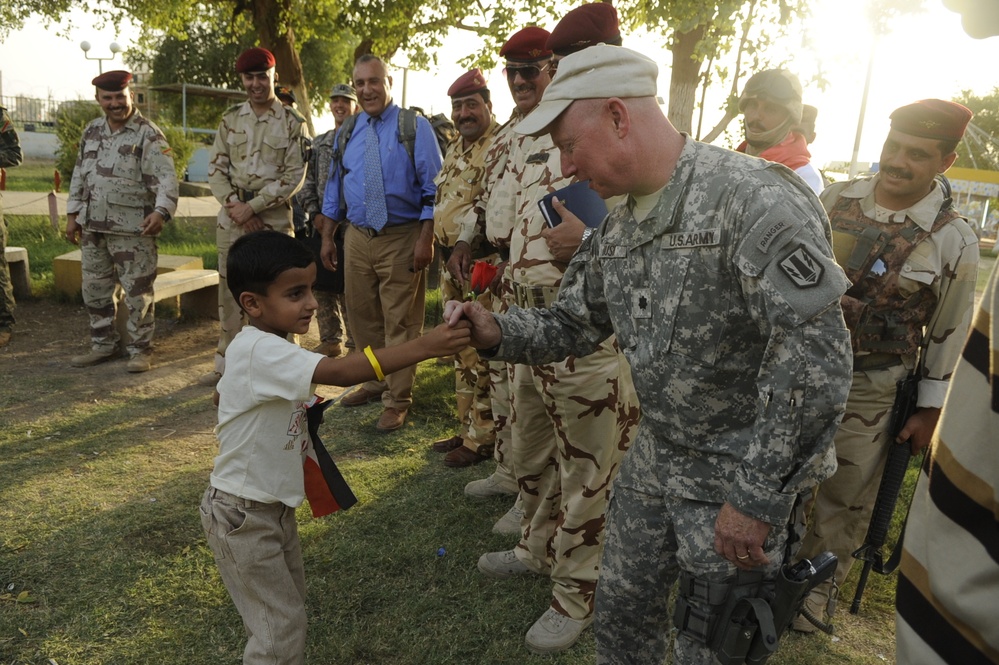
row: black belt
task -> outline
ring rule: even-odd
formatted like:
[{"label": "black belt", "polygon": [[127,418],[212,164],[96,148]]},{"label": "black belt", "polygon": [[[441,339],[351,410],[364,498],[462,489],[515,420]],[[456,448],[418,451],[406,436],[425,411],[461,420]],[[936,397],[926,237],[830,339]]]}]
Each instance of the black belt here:
[{"label": "black belt", "polygon": [[259,192],[258,191],[250,190],[239,188],[235,188],[235,192],[237,196],[238,200],[245,203],[248,202],[257,196]]},{"label": "black belt", "polygon": [[410,225],[418,223],[420,220],[413,220],[402,223],[387,225],[380,230],[357,226],[358,225],[350,224],[353,228],[365,234],[370,238],[374,238],[389,233],[408,228]]}]

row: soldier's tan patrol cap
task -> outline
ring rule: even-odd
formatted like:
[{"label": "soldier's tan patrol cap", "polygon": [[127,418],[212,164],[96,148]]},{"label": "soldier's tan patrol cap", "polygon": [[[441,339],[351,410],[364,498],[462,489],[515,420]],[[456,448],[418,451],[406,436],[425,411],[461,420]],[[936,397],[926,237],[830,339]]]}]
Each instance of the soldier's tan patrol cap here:
[{"label": "soldier's tan patrol cap", "polygon": [[347,84],[335,84],[331,90],[328,98],[343,97],[357,102],[357,97],[355,89],[351,86]]},{"label": "soldier's tan patrol cap", "polygon": [[574,101],[582,99],[632,98],[655,97],[657,93],[658,66],[649,58],[635,51],[623,47],[599,44],[569,55],[560,61],[557,75],[547,87],[538,106],[513,129],[518,133],[528,135],[539,135],[547,132],[549,127]]}]

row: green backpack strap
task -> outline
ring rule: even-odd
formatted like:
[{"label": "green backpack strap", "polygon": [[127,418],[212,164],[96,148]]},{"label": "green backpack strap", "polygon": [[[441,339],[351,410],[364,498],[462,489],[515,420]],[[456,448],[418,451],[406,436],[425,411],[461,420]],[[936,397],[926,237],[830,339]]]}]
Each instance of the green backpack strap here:
[{"label": "green backpack strap", "polygon": [[332,161],[336,164],[338,176],[339,199],[338,201],[337,222],[342,222],[346,221],[346,204],[344,196],[344,180],[345,174],[343,164],[343,159],[346,147],[354,129],[357,117],[356,115],[349,115],[344,121],[336,135],[336,139],[332,157]]}]

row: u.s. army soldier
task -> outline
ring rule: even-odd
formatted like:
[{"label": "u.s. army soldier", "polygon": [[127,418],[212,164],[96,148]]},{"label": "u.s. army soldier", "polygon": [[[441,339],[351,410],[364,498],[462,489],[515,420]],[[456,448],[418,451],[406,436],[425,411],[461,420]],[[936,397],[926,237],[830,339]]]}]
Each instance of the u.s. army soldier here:
[{"label": "u.s. army soldier", "polygon": [[116,70],[99,75],[92,82],[96,89],[96,98],[106,116],[90,121],[84,129],[68,195],[66,237],[70,242],[81,245],[82,295],[90,317],[91,349],[89,353],[73,357],[70,364],[75,367],[86,367],[112,359],[118,350],[118,333],[114,325],[116,308],[114,293],[117,281],[123,289],[123,300],[128,309],[127,338],[123,343],[129,358],[126,368],[130,373],[150,370],[155,318],[153,289],[158,259],[156,237],[175,212],[178,200],[178,183],[170,148],[159,128],[142,116],[133,105],[129,71]]},{"label": "u.s. army soldier", "polygon": [[453,323],[466,316],[474,323],[473,344],[487,355],[533,365],[591,353],[613,333],[629,362],[643,412],[640,427],[613,487],[596,601],[595,629],[599,663],[663,663],[669,641],[671,587],[679,575],[681,590],[672,616],[678,629],[673,663],[716,663],[712,645],[728,624],[719,619],[726,600],[734,594],[755,595],[787,557],[788,530],[798,498],[835,469],[832,441],[850,384],[851,350],[838,299],[849,284],[832,258],[827,221],[815,196],[783,167],[693,141],[675,130],[655,101],[658,67],[643,55],[620,47],[596,45],[563,59],[538,108],[517,126],[518,133],[548,133],[560,151],[563,176],[587,179],[602,197],[630,194],[579,249],[562,280],[560,294],[550,308],[512,309],[505,315],[492,315],[473,303],[448,302],[444,315]]}]

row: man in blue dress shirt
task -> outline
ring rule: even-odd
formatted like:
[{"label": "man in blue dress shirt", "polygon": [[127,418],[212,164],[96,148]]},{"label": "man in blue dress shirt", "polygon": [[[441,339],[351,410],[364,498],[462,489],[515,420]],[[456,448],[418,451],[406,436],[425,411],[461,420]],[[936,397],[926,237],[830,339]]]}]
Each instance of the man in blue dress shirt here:
[{"label": "man in blue dress shirt", "polygon": [[[340,223],[349,222],[345,235],[345,300],[351,315],[349,323],[357,349],[389,347],[421,336],[423,327],[425,296],[425,269],[433,259],[433,210],[436,192],[434,180],[442,165],[441,153],[430,123],[421,116],[416,116],[416,135],[411,158],[399,135],[399,107],[391,101],[391,77],[384,62],[370,54],[357,59],[352,76],[361,109],[345,147],[341,165],[334,159],[330,174],[330,185],[325,191],[323,215]],[[382,432],[401,428],[411,403],[415,366],[388,375],[384,381],[370,381],[340,400],[345,407],[381,401],[385,408],[376,426]],[[333,236],[337,224],[324,224],[322,258],[329,269],[334,251]],[[346,204],[342,211],[341,196]]]}]

